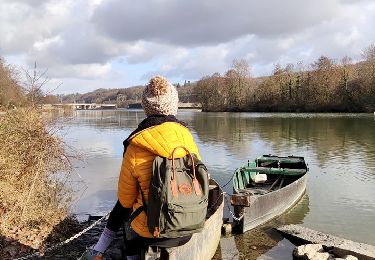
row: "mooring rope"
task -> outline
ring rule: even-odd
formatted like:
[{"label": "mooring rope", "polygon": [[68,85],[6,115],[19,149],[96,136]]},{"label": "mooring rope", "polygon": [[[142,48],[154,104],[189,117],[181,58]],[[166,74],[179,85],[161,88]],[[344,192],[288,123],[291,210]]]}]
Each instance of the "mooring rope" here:
[{"label": "mooring rope", "polygon": [[[222,195],[226,198],[227,206],[228,209],[233,219],[237,221],[241,221],[245,214],[245,209],[243,213],[240,217],[236,217],[235,215],[230,208],[230,203],[231,205],[230,198],[233,195],[223,191],[221,195]],[[227,183],[222,186],[221,189],[222,189],[228,185],[233,179],[234,177],[234,173]],[[216,200],[215,205],[217,202]],[[221,197],[220,195],[219,198]]]},{"label": "mooring rope", "polygon": [[101,222],[109,216],[110,212],[108,212],[108,213],[99,219],[97,220],[92,224],[75,235],[67,239],[66,240],[56,244],[43,250],[43,252],[37,252],[18,258],[13,259],[15,260],[21,260],[28,259],[32,257],[39,257],[44,256],[44,254],[62,246],[76,239],[84,234],[90,230]]},{"label": "mooring rope", "polygon": [[244,210],[241,216],[237,217],[235,215],[231,210],[229,204],[231,204],[230,199],[231,194],[229,194],[225,192],[223,192],[224,197],[225,196],[227,203],[226,202],[227,206],[227,207],[229,211],[231,214],[232,218],[236,221],[241,221],[242,219],[245,215],[245,207]]}]

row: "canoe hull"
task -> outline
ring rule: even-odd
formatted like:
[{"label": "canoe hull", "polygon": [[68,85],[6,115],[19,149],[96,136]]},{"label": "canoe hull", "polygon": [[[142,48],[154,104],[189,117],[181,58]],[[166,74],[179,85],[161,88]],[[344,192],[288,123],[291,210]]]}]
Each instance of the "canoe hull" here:
[{"label": "canoe hull", "polygon": [[209,218],[206,222],[203,230],[199,233],[195,233],[192,237],[189,242],[184,245],[171,249],[167,249],[168,253],[169,260],[186,259],[194,259],[198,260],[201,259],[203,260],[210,259],[214,256],[220,241],[221,235],[221,228],[223,221],[223,212],[224,202],[219,207],[217,212]]},{"label": "canoe hull", "polygon": [[224,204],[223,193],[220,187],[214,180],[210,179],[210,186],[216,186],[216,188],[212,190],[210,188],[209,199],[209,210],[213,213],[208,218],[205,223],[203,230],[201,232],[193,234],[191,239],[185,244],[181,246],[171,248],[163,249],[162,255],[162,259],[176,260],[179,259],[190,259],[203,260],[210,259],[214,256],[220,241],[221,235],[221,229],[223,221],[223,212]]},{"label": "canoe hull", "polygon": [[294,205],[301,198],[304,193],[306,189],[307,177],[307,173],[292,183],[278,190],[262,195],[252,195],[249,197],[250,203],[250,207],[238,206],[234,206],[235,215],[238,217],[244,215],[244,216],[240,221],[236,221],[237,229],[241,232],[245,232],[254,228],[270,220],[275,217],[280,215],[286,211]]}]

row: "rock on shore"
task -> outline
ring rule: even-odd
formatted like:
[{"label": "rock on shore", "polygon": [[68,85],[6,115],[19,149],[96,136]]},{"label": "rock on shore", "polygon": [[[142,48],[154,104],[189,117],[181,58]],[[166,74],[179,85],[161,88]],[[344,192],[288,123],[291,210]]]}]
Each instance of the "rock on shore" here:
[{"label": "rock on shore", "polygon": [[323,245],[319,244],[308,244],[304,245],[298,246],[294,249],[293,254],[294,258],[298,260],[337,260],[341,259],[350,260],[358,260],[358,258],[351,255],[347,255],[342,258],[337,258],[332,254],[329,253],[324,250]]},{"label": "rock on shore", "polygon": [[[325,252],[329,252],[332,256],[339,257],[346,259],[356,259],[352,257],[355,257],[359,259],[370,260],[375,260],[375,246],[370,245],[356,242],[338,237],[318,231],[297,225],[288,225],[277,228],[277,229],[283,236],[298,245],[302,244],[306,246],[295,250],[296,254],[299,252],[303,252],[303,250],[307,250],[303,255],[313,255],[314,250],[319,253],[321,253],[320,245],[305,245],[308,244],[320,244],[323,248]],[[335,259],[333,258],[300,258],[303,259]],[[307,252],[311,249],[311,253]]]}]

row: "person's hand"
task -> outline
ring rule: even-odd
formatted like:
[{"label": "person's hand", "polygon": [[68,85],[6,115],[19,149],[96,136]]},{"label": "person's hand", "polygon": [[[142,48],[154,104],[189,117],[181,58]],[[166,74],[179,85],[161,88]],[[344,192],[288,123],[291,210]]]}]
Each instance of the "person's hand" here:
[{"label": "person's hand", "polygon": [[95,260],[103,260],[103,257],[101,256],[96,256],[92,259]]}]

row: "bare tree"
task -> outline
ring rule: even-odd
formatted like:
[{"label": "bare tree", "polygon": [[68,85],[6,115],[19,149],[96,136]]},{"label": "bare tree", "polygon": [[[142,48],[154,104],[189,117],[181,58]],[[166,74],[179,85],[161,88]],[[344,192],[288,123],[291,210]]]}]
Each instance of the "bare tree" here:
[{"label": "bare tree", "polygon": [[365,96],[367,96],[366,102],[366,106],[370,108],[369,110],[371,110],[375,109],[375,44],[372,44],[363,51],[362,56],[364,59],[359,69],[360,71],[360,79],[361,83]]},{"label": "bare tree", "polygon": [[24,89],[26,92],[27,97],[32,106],[34,107],[39,103],[40,103],[41,99],[43,96],[42,87],[48,82],[48,78],[46,77],[47,69],[42,72],[38,71],[36,62],[34,62],[34,67],[32,71],[31,72],[25,69],[24,70],[26,79],[24,83]]},{"label": "bare tree", "polygon": [[313,100],[316,104],[324,109],[328,109],[328,108],[333,106],[334,103],[336,103],[337,99],[335,95],[336,93],[336,88],[340,79],[340,78],[337,72],[337,66],[333,59],[331,59],[325,56],[321,56],[319,59],[312,64],[313,72],[313,83],[312,87],[314,91],[313,96]]},{"label": "bare tree", "polygon": [[43,102],[44,97],[50,94],[60,87],[62,83],[58,84],[57,86],[52,89],[48,90],[44,89],[46,84],[51,80],[47,77],[47,69],[40,71],[37,68],[37,64],[38,63],[34,62],[34,66],[31,72],[28,70],[24,69],[26,79],[23,85],[23,87],[26,93],[26,95],[31,105],[31,106],[35,107]]},{"label": "bare tree", "polygon": [[232,68],[226,72],[226,79],[229,92],[229,97],[232,104],[231,106],[234,110],[238,110],[243,109],[246,94],[245,96],[246,91],[249,91],[251,75],[251,71],[250,67],[248,63],[245,59],[233,60]]}]

